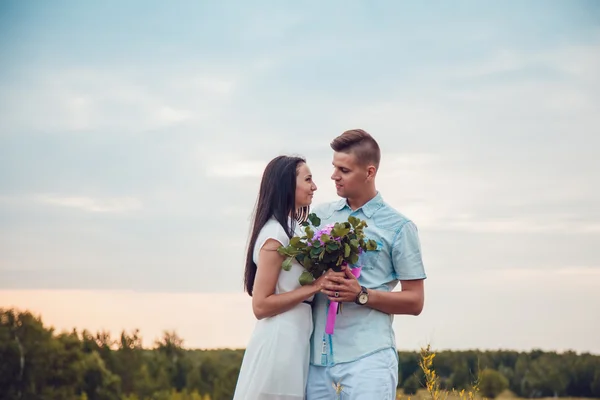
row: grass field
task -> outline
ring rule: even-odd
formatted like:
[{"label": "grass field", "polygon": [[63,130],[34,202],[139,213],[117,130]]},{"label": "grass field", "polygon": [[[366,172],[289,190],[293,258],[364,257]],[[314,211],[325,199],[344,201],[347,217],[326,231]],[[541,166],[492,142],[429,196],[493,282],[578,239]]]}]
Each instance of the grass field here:
[{"label": "grass field", "polygon": [[[397,393],[397,400],[406,400],[409,398],[412,400],[431,400],[432,398],[431,394],[426,389],[422,389],[413,395],[405,395],[400,389]],[[468,399],[468,397],[462,397],[457,393],[441,391],[439,399],[457,400]],[[528,400],[530,399],[521,398],[514,395],[514,394],[507,390],[498,396],[495,400]],[[600,399],[596,399],[573,397],[545,397],[541,398],[536,398],[536,400],[558,400],[556,399],[565,400],[600,400]],[[473,399],[483,399],[483,397],[477,394],[474,394]]]}]

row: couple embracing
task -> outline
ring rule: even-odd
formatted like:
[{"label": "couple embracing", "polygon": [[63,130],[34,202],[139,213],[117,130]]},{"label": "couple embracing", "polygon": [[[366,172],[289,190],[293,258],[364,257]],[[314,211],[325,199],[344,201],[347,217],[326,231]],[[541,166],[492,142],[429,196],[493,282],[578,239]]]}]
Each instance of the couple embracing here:
[{"label": "couple embracing", "polygon": [[[375,185],[380,159],[380,149],[374,138],[362,129],[345,131],[332,141],[334,171],[332,177],[340,200],[311,209],[325,225],[348,221],[350,215],[366,222],[365,235],[376,243],[376,249],[360,253],[360,273],[357,278],[349,266],[345,265],[338,271],[330,269],[310,283],[302,285],[298,281],[305,269],[295,258],[287,270],[281,269],[286,257],[277,250],[282,246],[289,246],[291,237],[303,235],[300,224],[306,220],[316,186],[306,161],[298,157],[278,156],[268,164],[263,175],[247,253],[245,273],[245,289],[252,298],[253,311],[258,320],[245,352],[233,400],[318,400],[341,399],[378,400],[395,399],[398,376],[398,359],[392,321],[395,314],[419,315],[423,307],[425,274],[417,229],[413,222],[384,202]],[[336,302],[343,306],[335,321],[335,331],[330,334],[326,326],[331,302]],[[399,282],[401,291],[392,291]]]}]

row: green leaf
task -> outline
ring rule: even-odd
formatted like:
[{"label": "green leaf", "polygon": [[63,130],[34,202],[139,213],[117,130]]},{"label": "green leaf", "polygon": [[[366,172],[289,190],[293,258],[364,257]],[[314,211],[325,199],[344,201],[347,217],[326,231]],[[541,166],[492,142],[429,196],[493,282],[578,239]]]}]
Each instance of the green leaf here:
[{"label": "green leaf", "polygon": [[336,241],[332,241],[327,244],[326,249],[331,252],[335,251],[339,249],[339,245]]},{"label": "green leaf", "polygon": [[353,216],[349,216],[348,221],[352,226],[352,227],[356,227],[359,223],[359,219]]},{"label": "green leaf", "polygon": [[299,278],[299,282],[302,286],[310,284],[315,280],[313,276],[310,272],[306,271],[303,271],[300,276]]},{"label": "green leaf", "polygon": [[358,240],[354,239],[353,238],[350,242],[350,246],[355,250],[358,249],[359,245],[359,244]]},{"label": "green leaf", "polygon": [[286,247],[280,246],[277,250],[279,254],[287,257],[291,257],[297,254],[298,251],[295,249],[289,246]]},{"label": "green leaf", "polygon": [[293,257],[288,257],[282,264],[282,266],[283,270],[288,271],[292,270],[291,269],[292,261],[293,261]]},{"label": "green leaf", "polygon": [[303,264],[304,268],[309,270],[312,269],[314,265],[310,257],[306,257],[303,261]]},{"label": "green leaf", "polygon": [[320,253],[320,248],[316,247],[313,247],[310,251],[310,255],[312,258],[316,258]]},{"label": "green leaf", "polygon": [[279,254],[280,254],[287,257],[293,257],[301,253],[302,253],[302,251],[291,247],[287,247],[280,252],[278,250]]},{"label": "green leaf", "polygon": [[326,234],[322,234],[320,240],[324,243],[326,243],[330,241],[331,239],[332,238],[328,235]]},{"label": "green leaf", "polygon": [[314,231],[309,227],[306,228],[306,233],[307,239],[311,240],[312,238],[313,240],[314,235]]},{"label": "green leaf", "polygon": [[377,249],[377,243],[373,240],[369,240],[366,245],[366,249],[369,251],[372,251]]},{"label": "green leaf", "polygon": [[336,228],[332,229],[332,232],[331,232],[334,237],[342,237],[346,236],[350,232],[350,228],[338,227],[340,228]]},{"label": "green leaf", "polygon": [[349,258],[349,263],[352,264],[356,264],[358,262],[359,258],[357,254],[352,254]]},{"label": "green leaf", "polygon": [[295,236],[290,239],[290,245],[297,247],[300,242],[300,238],[296,236]]},{"label": "green leaf", "polygon": [[308,219],[311,223],[313,226],[317,227],[321,224],[321,220],[320,219],[316,214],[312,213],[310,215],[309,213]]},{"label": "green leaf", "polygon": [[346,243],[344,245],[344,255],[346,258],[349,257],[351,250],[350,246]]}]

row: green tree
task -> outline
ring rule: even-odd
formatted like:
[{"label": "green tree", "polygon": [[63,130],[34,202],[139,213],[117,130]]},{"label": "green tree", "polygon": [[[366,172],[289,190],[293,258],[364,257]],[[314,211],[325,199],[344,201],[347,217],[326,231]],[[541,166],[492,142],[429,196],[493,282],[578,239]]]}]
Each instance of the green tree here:
[{"label": "green tree", "polygon": [[593,381],[592,381],[590,385],[590,389],[591,395],[597,398],[600,398],[600,362],[595,372]]},{"label": "green tree", "polygon": [[128,394],[136,392],[136,378],[143,363],[142,356],[143,351],[142,346],[142,337],[137,329],[129,333],[122,331],[118,342],[118,349],[114,355],[115,367],[115,371],[121,378],[121,383],[122,391]]},{"label": "green tree", "polygon": [[523,385],[530,397],[558,397],[564,395],[569,381],[569,372],[561,361],[560,357],[556,354],[544,354],[538,356],[531,362],[527,371],[523,379]]},{"label": "green tree", "polygon": [[229,367],[221,372],[215,382],[213,394],[213,400],[228,400],[232,399],[235,389],[240,368],[238,367]]},{"label": "green tree", "polygon": [[529,368],[530,363],[529,358],[527,354],[520,354],[515,364],[514,372],[513,377],[510,381],[509,386],[510,390],[518,396],[521,397],[532,397],[532,393],[528,393],[528,385],[526,381],[526,375]]},{"label": "green tree", "polygon": [[176,390],[179,391],[183,390],[187,385],[187,378],[188,374],[191,369],[191,366],[186,357],[186,353],[183,347],[183,340],[174,332],[170,332],[166,331],[163,336],[162,339],[155,342],[156,348],[159,354],[163,355],[166,362],[168,374],[171,386]]},{"label": "green tree", "polygon": [[88,400],[118,400],[120,397],[120,387],[121,379],[106,368],[103,360],[98,353],[95,351],[85,355],[79,367],[83,373],[83,381],[81,387]]},{"label": "green tree", "polygon": [[66,399],[75,397],[75,385],[80,380],[76,370],[72,368],[71,363],[77,361],[78,346],[76,336],[62,335],[58,338],[53,338],[53,330],[44,328],[41,318],[35,316],[29,312],[20,312],[0,309],[0,336],[8,341],[0,343],[1,362],[3,372],[0,376],[0,392],[6,400],[33,398]]},{"label": "green tree", "polygon": [[398,352],[399,362],[398,366],[399,370],[398,374],[399,376],[399,387],[404,387],[405,381],[409,379],[414,374],[420,372],[419,363],[419,357],[417,353],[413,352]]},{"label": "green tree", "polygon": [[458,390],[467,389],[472,383],[473,379],[472,375],[468,369],[467,365],[463,363],[459,363],[454,365],[453,372],[451,375],[450,382],[450,386]]},{"label": "green tree", "polygon": [[417,374],[414,374],[404,381],[403,390],[406,395],[413,395],[417,393],[417,392],[422,386],[420,382],[419,378]]},{"label": "green tree", "polygon": [[568,352],[563,355],[563,358],[567,357],[567,361],[569,373],[569,382],[566,389],[566,395],[574,397],[600,397],[600,396],[593,396],[591,383],[594,381],[594,375],[595,371],[600,370],[600,364],[597,357],[595,357],[588,353],[579,355],[574,352]]},{"label": "green tree", "polygon": [[219,368],[219,364],[215,361],[215,357],[211,354],[204,357],[199,366],[199,378],[197,382],[197,387],[193,387],[201,393],[206,394],[212,394],[215,386],[215,382],[217,379]]},{"label": "green tree", "polygon": [[481,392],[483,396],[490,398],[495,398],[501,393],[509,387],[509,383],[506,377],[499,372],[492,369],[487,368],[480,372],[479,377],[479,387]]}]

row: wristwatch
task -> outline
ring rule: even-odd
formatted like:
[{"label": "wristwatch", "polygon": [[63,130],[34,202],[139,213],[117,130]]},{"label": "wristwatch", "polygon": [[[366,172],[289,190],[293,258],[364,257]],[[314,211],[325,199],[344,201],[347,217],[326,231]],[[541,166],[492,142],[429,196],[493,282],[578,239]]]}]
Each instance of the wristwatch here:
[{"label": "wristwatch", "polygon": [[361,291],[357,296],[354,302],[360,305],[365,305],[368,301],[368,292],[366,287],[362,286],[361,287]]}]

